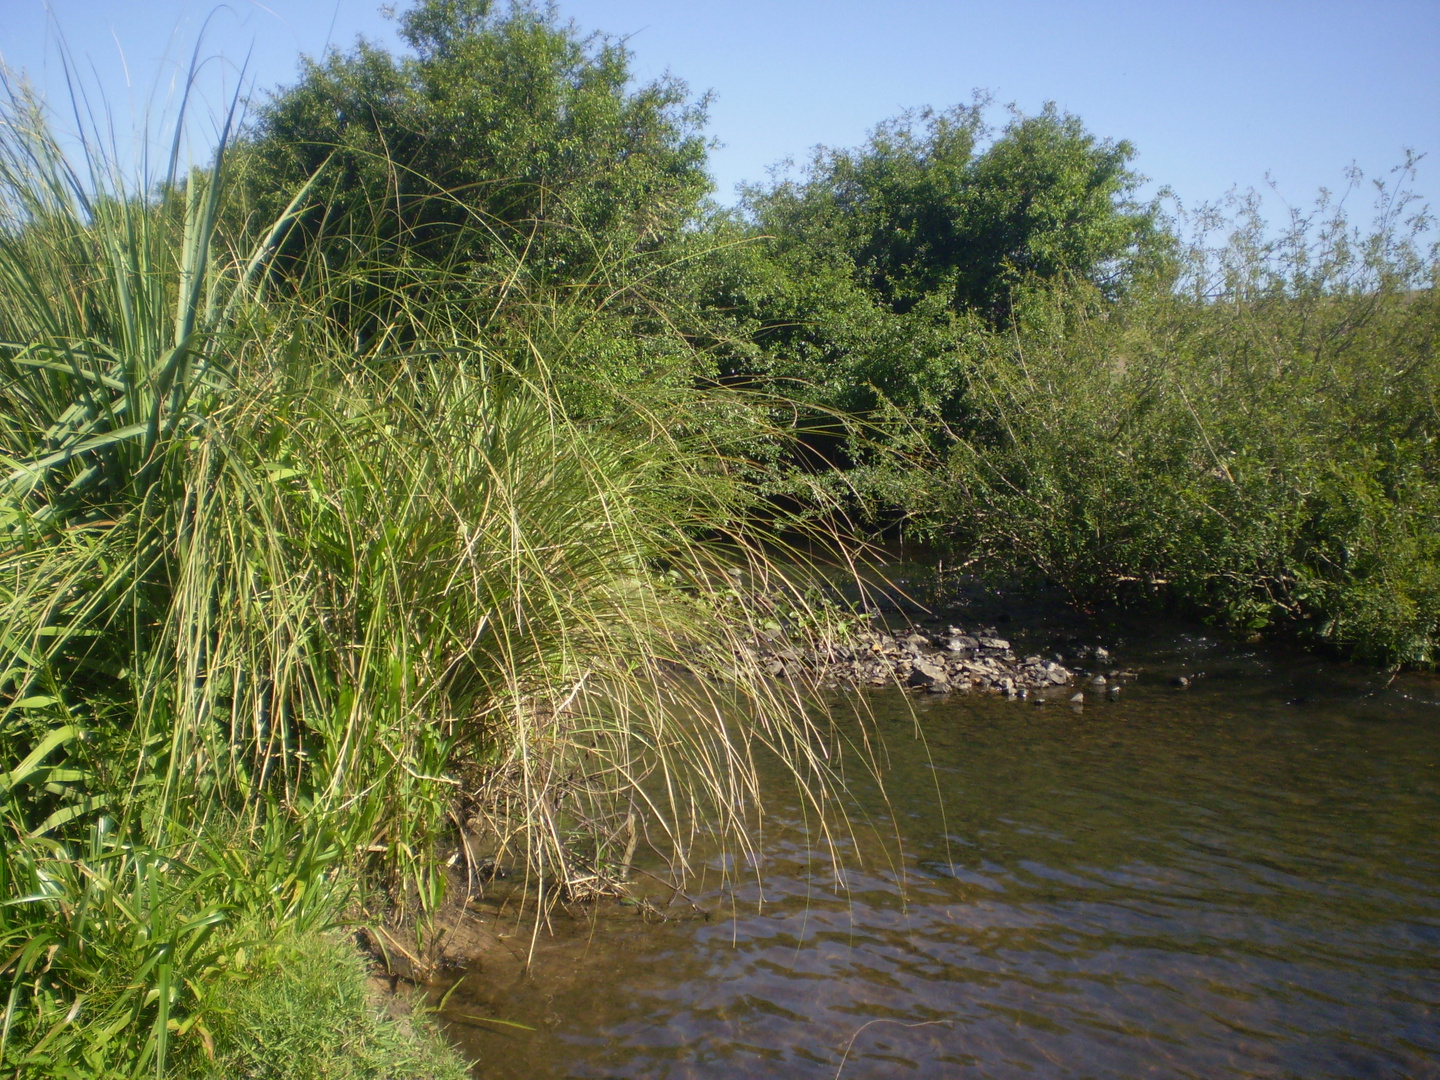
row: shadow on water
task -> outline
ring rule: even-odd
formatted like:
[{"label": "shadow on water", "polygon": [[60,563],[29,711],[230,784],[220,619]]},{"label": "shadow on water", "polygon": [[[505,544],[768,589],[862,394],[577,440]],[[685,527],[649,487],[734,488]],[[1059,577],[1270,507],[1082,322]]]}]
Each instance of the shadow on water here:
[{"label": "shadow on water", "polygon": [[[492,911],[480,917],[503,940],[448,1002],[449,1030],[480,1062],[478,1077],[690,1078],[979,1077],[1440,1077],[1440,684],[1424,677],[1386,677],[1286,652],[1246,648],[1192,633],[1130,627],[1116,659],[1145,671],[1117,700],[1094,700],[1081,711],[975,696],[916,701],[886,690],[865,697],[888,746],[887,801],[862,785],[855,792],[856,839],[846,852],[845,891],[807,842],[799,810],[777,784],[764,839],[764,905],[753,881],[724,889],[713,875],[690,891],[710,920],[678,901],[666,910],[691,917],[650,924],[620,905],[559,912],[526,974],[529,928]],[[1173,676],[1204,672],[1186,691],[1173,688]],[[481,1016],[528,1024],[534,1033],[483,1022]]]}]

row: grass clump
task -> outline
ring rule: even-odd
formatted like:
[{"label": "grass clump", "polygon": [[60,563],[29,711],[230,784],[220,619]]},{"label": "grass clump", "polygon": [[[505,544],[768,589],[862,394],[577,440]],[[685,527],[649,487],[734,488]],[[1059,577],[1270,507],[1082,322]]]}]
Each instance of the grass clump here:
[{"label": "grass clump", "polygon": [[378,1002],[362,958],[346,938],[326,933],[292,934],[270,942],[259,957],[245,953],[243,932],[225,944],[235,973],[218,988],[210,1004],[210,1054],[193,1055],[179,1075],[218,1080],[462,1080],[469,1072],[422,1015],[389,1016]]},{"label": "grass clump", "polygon": [[[774,437],[743,397],[662,380],[647,392],[600,385],[577,416],[560,389],[567,349],[590,339],[545,329],[577,322],[549,300],[519,296],[500,312],[443,287],[446,268],[385,264],[386,232],[343,267],[273,257],[315,192],[315,176],[298,181],[279,215],[256,226],[233,209],[226,135],[209,167],[130,178],[87,138],[76,162],[53,136],[42,106],[9,82],[0,109],[0,709],[0,927],[3,1071],[16,1076],[161,1076],[206,1057],[265,1076],[276,1051],[256,1024],[285,1035],[286,955],[302,983],[339,961],[323,935],[346,918],[352,879],[423,928],[444,899],[440,844],[453,834],[462,792],[494,830],[493,846],[523,861],[546,904],[575,877],[577,837],[610,835],[635,814],[684,869],[687,846],[701,832],[743,849],[758,811],[757,746],[776,752],[821,811],[835,781],[829,733],[805,714],[802,690],[772,683],[742,644],[755,628],[734,606],[733,566],[778,575],[751,515],[764,496],[760,466],[723,450],[700,417],[722,415],[737,444]],[[356,1018],[352,1041],[316,1047],[315,1066],[375,1075],[390,1036]],[[335,295],[382,295],[357,336],[354,306],[332,304]],[[358,998],[339,990],[333,1008],[355,1018]]]}]

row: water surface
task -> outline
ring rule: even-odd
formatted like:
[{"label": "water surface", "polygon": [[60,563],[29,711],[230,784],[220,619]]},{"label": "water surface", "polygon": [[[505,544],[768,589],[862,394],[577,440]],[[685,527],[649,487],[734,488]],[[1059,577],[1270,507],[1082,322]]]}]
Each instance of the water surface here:
[{"label": "water surface", "polygon": [[[865,698],[891,755],[885,792],[858,786],[843,889],[806,837],[801,816],[777,784],[764,841],[763,891],[751,880],[726,888],[715,874],[689,890],[707,920],[681,899],[666,909],[678,918],[656,925],[617,905],[557,914],[527,975],[519,961],[530,949],[529,927],[487,915],[487,925],[512,936],[449,1000],[450,1030],[489,1078],[1111,1077],[1440,1077],[1440,691],[1432,680],[1383,676],[1177,633],[1132,643],[1121,658],[1147,670],[1116,702],[1092,701],[1081,711],[977,697],[919,701],[888,690]],[[1167,679],[1203,668],[1208,676],[1180,692]],[[480,1015],[528,1024],[534,1034],[475,1021]]]}]

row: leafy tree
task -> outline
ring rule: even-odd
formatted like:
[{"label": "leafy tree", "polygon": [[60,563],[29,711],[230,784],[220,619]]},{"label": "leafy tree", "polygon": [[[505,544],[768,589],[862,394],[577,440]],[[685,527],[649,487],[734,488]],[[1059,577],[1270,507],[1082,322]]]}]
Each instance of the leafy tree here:
[{"label": "leafy tree", "polygon": [[289,239],[289,252],[312,255],[317,245],[330,266],[347,264],[359,250],[374,261],[461,273],[475,279],[513,284],[517,271],[529,281],[558,285],[590,282],[658,251],[693,217],[710,184],[705,169],[705,99],[691,100],[684,84],[670,77],[633,86],[623,44],[561,22],[553,7],[517,0],[499,10],[488,0],[420,0],[400,17],[400,32],[413,54],[397,56],[362,39],[352,50],[305,61],[299,82],[274,94],[261,108],[248,147],[248,177],[256,203],[279,200],[323,167],[319,202]]},{"label": "leafy tree", "polygon": [[927,428],[934,442],[967,413],[964,358],[986,331],[1021,317],[1029,296],[1065,281],[1104,303],[1119,297],[1143,269],[1163,264],[1171,243],[1154,206],[1137,203],[1132,146],[1095,138],[1076,118],[1049,106],[1037,116],[1017,116],[997,135],[984,124],[985,99],[971,105],[902,115],[878,126],[862,148],[842,150],[819,148],[804,174],[747,190],[739,215],[727,228],[751,236],[712,277],[706,300],[735,328],[722,367],[731,378],[777,381],[824,407],[897,420],[905,431]]},{"label": "leafy tree", "polygon": [[1024,284],[1072,275],[1116,293],[1141,260],[1156,253],[1160,237],[1154,208],[1137,204],[1133,198],[1141,178],[1127,167],[1135,152],[1130,143],[1096,139],[1077,118],[1048,105],[1038,116],[1016,116],[990,145],[976,152],[986,135],[983,100],[942,112],[908,113],[877,126],[866,145],[856,150],[819,150],[803,178],[748,191],[746,204],[758,229],[776,236],[781,250],[803,245],[853,265],[855,275],[898,315],[914,309],[926,297],[938,293],[953,312],[975,311],[996,322],[1010,315],[1010,293]]}]

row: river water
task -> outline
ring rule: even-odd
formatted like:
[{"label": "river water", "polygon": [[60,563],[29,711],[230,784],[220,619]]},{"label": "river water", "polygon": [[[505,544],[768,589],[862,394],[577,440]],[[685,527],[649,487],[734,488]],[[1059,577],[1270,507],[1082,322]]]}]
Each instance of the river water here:
[{"label": "river water", "polygon": [[[707,919],[681,899],[658,924],[616,904],[557,913],[526,971],[530,927],[487,916],[504,940],[448,1001],[447,1026],[486,1078],[639,1078],[1134,1077],[1440,1077],[1440,684],[1420,676],[1397,678],[1209,639],[1183,630],[1133,632],[1117,658],[1144,670],[1116,701],[1089,701],[1081,711],[977,696],[920,700],[887,690],[863,698],[889,754],[884,791],[857,784],[840,879],[806,834],[803,816],[777,783],[763,840],[763,884],[701,879],[688,892]],[[1181,691],[1169,679],[1203,670],[1206,675]]]}]

